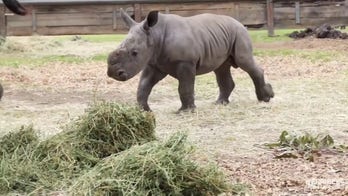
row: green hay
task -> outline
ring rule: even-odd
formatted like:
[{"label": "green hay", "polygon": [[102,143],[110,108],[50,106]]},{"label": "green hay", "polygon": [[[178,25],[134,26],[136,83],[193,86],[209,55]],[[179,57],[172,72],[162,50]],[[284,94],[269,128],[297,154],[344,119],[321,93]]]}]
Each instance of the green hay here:
[{"label": "green hay", "polygon": [[67,130],[43,142],[39,147],[39,151],[41,152],[41,156],[47,157],[53,161],[52,157],[58,158],[55,165],[61,165],[64,160],[69,164],[73,164],[76,162],[93,166],[100,159],[127,149],[133,145],[145,143],[156,139],[154,130],[155,126],[155,120],[153,114],[141,111],[138,107],[132,107],[114,103],[101,102],[94,105],[87,109],[85,114],[80,117],[75,123],[67,127]]},{"label": "green hay", "polygon": [[39,140],[36,132],[33,128],[33,126],[26,127],[22,126],[18,131],[11,132],[1,138],[0,139],[0,194],[7,193],[13,190],[17,190],[21,192],[25,192],[33,190],[36,186],[38,180],[39,180],[40,168],[38,168],[38,163],[33,156],[34,149],[36,148],[39,143]]},{"label": "green hay", "polygon": [[10,193],[16,192],[29,193],[37,189],[38,185],[42,184],[42,180],[49,178],[39,166],[39,162],[33,157],[33,153],[29,150],[30,151],[25,151],[25,154],[21,153],[15,153],[11,156],[4,159],[0,160],[0,194]]},{"label": "green hay", "polygon": [[138,107],[133,107],[112,103],[103,102],[98,104],[97,104],[87,110],[87,115],[83,116],[77,123],[76,127],[78,135],[77,137],[82,140],[86,140],[81,147],[82,150],[90,152],[95,156],[99,158],[102,158],[127,149],[136,144],[141,144],[155,139],[155,119],[152,113],[144,112]]},{"label": "green hay", "polygon": [[187,134],[178,133],[165,142],[157,142],[154,134],[155,120],[152,114],[141,110],[137,107],[133,107],[112,103],[101,102],[89,107],[83,115],[59,134],[44,141],[39,141],[35,131],[32,127],[22,127],[19,131],[3,136],[0,140],[0,195],[16,194],[33,195],[42,195],[62,193],[72,195],[216,195],[224,192],[228,192],[232,189],[227,183],[223,174],[213,165],[201,166],[192,160],[193,148],[186,143]]},{"label": "green hay", "polygon": [[1,157],[6,156],[11,156],[14,152],[22,149],[27,147],[30,144],[34,144],[34,145],[39,143],[39,140],[37,134],[32,125],[27,127],[23,126],[17,131],[11,132],[4,136],[0,138],[0,155]]},{"label": "green hay", "polygon": [[140,146],[135,146],[118,154],[113,155],[103,160],[87,173],[79,178],[69,191],[71,194],[82,195],[172,195],[216,195],[230,190],[230,187],[226,183],[224,175],[216,167],[211,165],[203,167],[194,162],[190,158],[193,152],[192,147],[186,144],[187,134],[179,133],[171,137],[167,142],[153,141]]},{"label": "green hay", "polygon": [[65,181],[76,178],[80,173],[93,167],[100,159],[127,149],[133,145],[146,143],[155,139],[154,131],[155,125],[154,116],[150,113],[142,111],[137,107],[132,107],[114,103],[101,102],[94,105],[87,109],[85,114],[80,117],[75,123],[67,127],[68,130],[61,133],[45,141],[40,144],[37,151],[39,154],[40,160],[44,169],[51,172],[56,179],[65,179],[62,185],[60,180],[56,181],[60,184],[52,184],[51,187],[64,186],[68,185]]},{"label": "green hay", "polygon": [[[152,114],[141,110],[137,107],[132,107],[115,103],[109,103],[104,102],[97,103],[88,108],[84,114],[62,132],[53,137],[39,143],[33,148],[26,148],[27,144],[32,140],[30,136],[35,132],[33,130],[25,131],[21,131],[21,135],[5,135],[1,141],[8,141],[3,145],[6,152],[14,152],[18,145],[24,146],[21,153],[15,153],[2,160],[1,168],[3,180],[3,188],[0,188],[0,193],[9,191],[32,192],[40,193],[44,191],[59,190],[67,187],[73,179],[79,176],[85,171],[93,167],[100,159],[127,149],[133,145],[146,143],[155,139],[154,129],[155,127],[155,120]],[[25,138],[23,135],[29,135]]]}]

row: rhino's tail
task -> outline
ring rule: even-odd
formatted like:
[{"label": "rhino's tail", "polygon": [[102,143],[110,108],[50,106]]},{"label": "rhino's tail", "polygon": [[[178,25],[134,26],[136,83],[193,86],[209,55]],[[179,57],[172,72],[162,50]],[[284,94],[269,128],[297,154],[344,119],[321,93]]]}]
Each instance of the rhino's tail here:
[{"label": "rhino's tail", "polygon": [[20,15],[25,15],[27,14],[27,10],[16,0],[3,0],[3,2],[7,8],[13,12],[14,13]]}]

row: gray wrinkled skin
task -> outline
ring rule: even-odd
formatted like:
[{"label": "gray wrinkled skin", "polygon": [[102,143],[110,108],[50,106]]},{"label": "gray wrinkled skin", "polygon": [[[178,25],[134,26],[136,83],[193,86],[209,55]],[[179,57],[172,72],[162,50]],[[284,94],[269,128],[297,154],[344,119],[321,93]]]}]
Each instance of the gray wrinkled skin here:
[{"label": "gray wrinkled skin", "polygon": [[120,81],[125,81],[131,78],[143,70],[140,80],[137,93],[137,101],[144,110],[150,110],[147,102],[150,92],[155,84],[168,75],[178,79],[179,83],[178,89],[182,105],[180,110],[195,109],[194,98],[194,88],[195,76],[213,71],[215,72],[216,77],[220,92],[219,96],[216,102],[219,104],[225,104],[229,103],[229,97],[235,85],[231,76],[230,67],[240,68],[249,74],[254,83],[258,100],[268,102],[274,95],[272,88],[270,84],[265,83],[263,71],[255,62],[252,53],[252,47],[250,38],[246,29],[241,23],[230,17],[221,15],[207,14],[203,14],[190,17],[182,17],[177,15],[167,14],[162,14],[155,11],[150,12],[146,19],[140,23],[136,23],[121,9],[122,18],[130,29],[128,35],[118,48],[109,55],[108,60],[108,76]]}]

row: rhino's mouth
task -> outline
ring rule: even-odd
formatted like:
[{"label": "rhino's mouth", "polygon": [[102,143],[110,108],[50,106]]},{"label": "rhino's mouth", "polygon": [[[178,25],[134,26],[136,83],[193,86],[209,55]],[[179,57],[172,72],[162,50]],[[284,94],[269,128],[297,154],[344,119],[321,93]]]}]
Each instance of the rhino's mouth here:
[{"label": "rhino's mouth", "polygon": [[107,75],[112,78],[119,81],[126,81],[128,78],[128,74],[122,69],[115,70],[110,68],[109,68],[107,72]]}]

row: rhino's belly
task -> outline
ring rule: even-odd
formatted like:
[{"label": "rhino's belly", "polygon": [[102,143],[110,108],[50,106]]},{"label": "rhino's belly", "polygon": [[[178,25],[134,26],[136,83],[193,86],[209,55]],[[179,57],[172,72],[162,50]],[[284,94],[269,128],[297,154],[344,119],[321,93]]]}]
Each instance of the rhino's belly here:
[{"label": "rhino's belly", "polygon": [[225,62],[228,57],[226,56],[222,56],[212,59],[207,59],[202,62],[195,67],[197,67],[196,71],[196,75],[199,75],[208,73],[212,71],[213,71],[219,67]]}]

